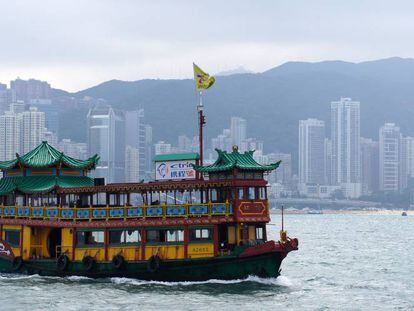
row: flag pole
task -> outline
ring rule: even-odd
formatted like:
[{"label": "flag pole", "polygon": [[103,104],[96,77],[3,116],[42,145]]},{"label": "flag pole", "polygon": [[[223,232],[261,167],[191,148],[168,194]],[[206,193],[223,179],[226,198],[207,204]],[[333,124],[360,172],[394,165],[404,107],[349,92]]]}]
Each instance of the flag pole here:
[{"label": "flag pole", "polygon": [[[199,158],[200,163],[199,165],[203,166],[203,127],[205,124],[205,117],[203,113],[204,108],[202,100],[202,92],[200,89],[199,94],[199,103],[197,107],[198,115],[199,135],[199,154],[200,160]],[[199,177],[202,179],[202,176]]]}]

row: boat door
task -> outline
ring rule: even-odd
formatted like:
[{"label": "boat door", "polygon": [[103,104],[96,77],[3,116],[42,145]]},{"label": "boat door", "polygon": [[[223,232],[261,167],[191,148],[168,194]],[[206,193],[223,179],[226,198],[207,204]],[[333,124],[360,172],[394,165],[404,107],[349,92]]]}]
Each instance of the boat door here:
[{"label": "boat door", "polygon": [[62,235],[62,229],[60,228],[55,228],[50,231],[48,238],[47,245],[49,253],[51,258],[57,258],[60,254],[60,247],[57,250],[57,246],[62,246],[61,245]]},{"label": "boat door", "polygon": [[219,235],[218,233],[219,239],[219,249],[220,251],[227,250],[228,248],[228,225],[226,224],[220,224],[218,225]]}]

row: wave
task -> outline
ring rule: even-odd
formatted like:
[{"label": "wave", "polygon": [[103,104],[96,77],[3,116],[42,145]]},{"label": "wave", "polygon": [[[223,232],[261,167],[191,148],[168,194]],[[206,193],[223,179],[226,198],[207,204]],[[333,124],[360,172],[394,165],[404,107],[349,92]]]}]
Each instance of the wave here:
[{"label": "wave", "polygon": [[244,279],[227,280],[213,279],[202,281],[181,281],[177,282],[157,281],[148,281],[130,278],[115,277],[107,279],[95,279],[82,276],[69,276],[65,277],[51,276],[41,276],[37,274],[32,275],[12,274],[0,274],[0,281],[23,281],[27,280],[52,281],[57,282],[61,281],[80,282],[107,283],[111,283],[119,285],[125,285],[142,286],[155,285],[171,287],[201,285],[212,284],[227,285],[247,283],[255,283],[263,285],[272,286],[285,287],[290,288],[297,287],[294,281],[285,276],[280,276],[276,278],[263,278],[256,276],[250,276]]},{"label": "wave", "polygon": [[248,278],[244,279],[226,280],[212,279],[204,281],[182,281],[176,282],[154,281],[146,281],[137,279],[127,278],[110,278],[110,281],[115,284],[125,284],[139,286],[151,285],[174,286],[188,286],[210,284],[220,284],[225,285],[238,284],[248,282],[253,282],[265,285],[277,286],[286,287],[291,287],[295,284],[288,278],[284,276],[280,276],[277,278],[262,278],[255,276],[249,276]]}]

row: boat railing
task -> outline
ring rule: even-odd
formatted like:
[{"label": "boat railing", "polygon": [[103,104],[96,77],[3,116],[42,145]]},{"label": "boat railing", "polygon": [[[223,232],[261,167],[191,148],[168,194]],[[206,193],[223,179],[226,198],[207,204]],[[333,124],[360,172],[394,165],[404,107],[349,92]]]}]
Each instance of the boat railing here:
[{"label": "boat railing", "polygon": [[140,218],[162,218],[185,217],[220,216],[228,216],[233,214],[233,207],[231,203],[227,201],[222,203],[214,203],[210,202],[206,203],[167,204],[154,205],[132,206],[126,205],[122,206],[86,207],[67,207],[57,206],[53,207],[47,206],[19,206],[21,205],[6,206],[0,205],[0,218],[14,218],[37,219],[50,219],[78,221],[85,220],[133,219]]}]

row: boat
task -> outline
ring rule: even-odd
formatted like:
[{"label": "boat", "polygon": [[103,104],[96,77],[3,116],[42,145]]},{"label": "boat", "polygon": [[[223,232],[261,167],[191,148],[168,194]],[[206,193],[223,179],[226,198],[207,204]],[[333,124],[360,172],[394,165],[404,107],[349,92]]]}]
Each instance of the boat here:
[{"label": "boat", "polygon": [[407,212],[405,211],[403,211],[402,214],[402,216],[407,216]]},{"label": "boat", "polygon": [[323,211],[321,210],[310,210],[306,213],[308,214],[315,215],[319,215],[323,214]]},{"label": "boat", "polygon": [[98,154],[83,161],[62,153],[45,141],[24,156],[17,154],[15,159],[0,162],[3,177],[0,182],[0,273],[38,274],[42,276],[82,276],[94,278],[123,277],[162,281],[202,281],[210,279],[242,279],[252,275],[263,277],[279,277],[281,263],[288,253],[298,249],[298,239],[289,237],[284,229],[275,240],[269,236],[265,226],[270,221],[266,174],[276,169],[280,162],[262,166],[253,159],[254,151],[240,152],[235,145],[232,151],[217,150],[217,159],[212,165],[203,165],[198,153],[155,156],[155,180],[147,182],[125,183],[106,183],[103,179],[89,177],[99,162]]}]

